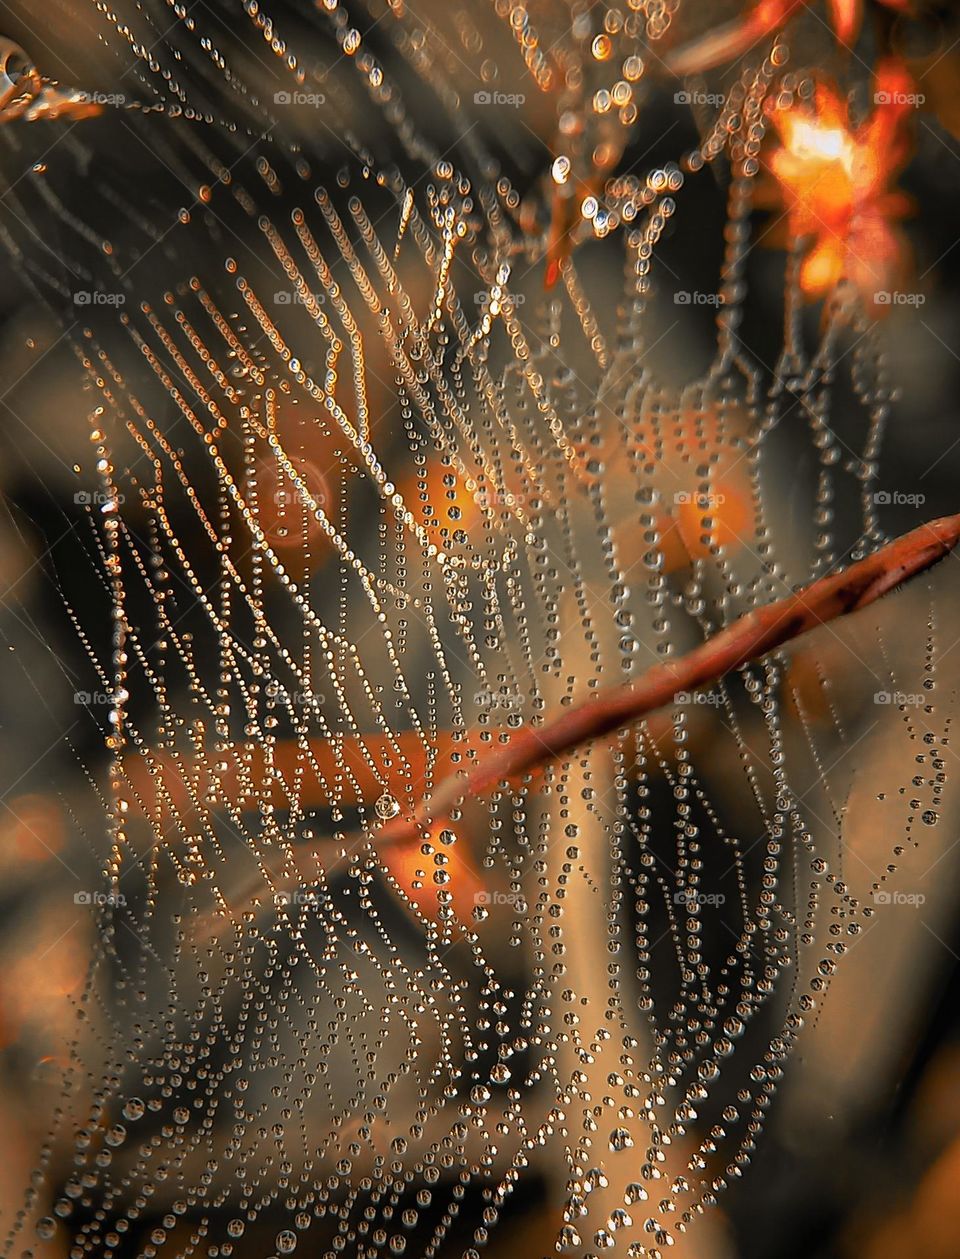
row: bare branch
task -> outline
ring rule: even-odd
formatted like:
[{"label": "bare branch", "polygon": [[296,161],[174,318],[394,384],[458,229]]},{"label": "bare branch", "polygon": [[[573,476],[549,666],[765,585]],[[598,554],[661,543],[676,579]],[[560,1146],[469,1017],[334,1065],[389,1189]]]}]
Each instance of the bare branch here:
[{"label": "bare branch", "polygon": [[376,833],[377,841],[408,842],[417,839],[425,829],[447,817],[465,798],[483,795],[499,783],[519,779],[591,741],[632,725],[675,699],[678,693],[692,691],[713,684],[730,672],[765,655],[817,627],[872,604],[894,588],[932,566],[951,551],[960,539],[960,514],[929,522],[888,544],[843,571],[823,577],[783,599],[746,614],[687,654],[649,669],[640,679],[592,697],[537,727],[527,727],[479,759],[469,771],[445,778],[410,818],[396,818]]}]

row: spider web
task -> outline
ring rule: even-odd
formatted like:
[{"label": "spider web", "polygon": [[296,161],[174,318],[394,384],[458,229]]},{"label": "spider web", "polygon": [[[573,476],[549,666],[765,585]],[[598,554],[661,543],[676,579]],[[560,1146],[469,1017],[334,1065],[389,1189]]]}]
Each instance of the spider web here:
[{"label": "spider web", "polygon": [[[77,1254],[417,1253],[478,1255],[520,1196],[542,1194],[561,1252],[662,1255],[748,1166],[785,1065],[847,952],[875,916],[869,886],[843,870],[852,776],[843,756],[862,730],[864,695],[922,689],[924,705],[881,710],[904,754],[939,758],[950,724],[934,703],[935,619],[911,681],[878,655],[898,602],[797,651],[777,653],[630,731],[463,805],[411,844],[379,845],[377,831],[518,730],[695,645],[734,617],[879,544],[877,459],[893,396],[878,331],[838,298],[808,348],[792,261],[779,281],[775,353],[750,346],[746,333],[751,193],[771,83],[783,92],[784,46],[759,52],[697,134],[679,106],[690,144],[632,164],[571,234],[555,286],[544,288],[557,174],[541,180],[544,121],[504,103],[495,127],[469,112],[469,89],[508,96],[507,66],[552,97],[557,61],[569,67],[557,123],[576,163],[603,144],[629,154],[645,70],[676,6],[642,3],[612,32],[565,10],[459,9],[427,19],[404,4],[347,9],[335,2],[298,12],[217,3],[199,17],[173,2],[60,11],[96,33],[137,94],[67,133],[4,128],[5,164],[35,163],[7,192],[2,236],[20,280],[61,315],[78,364],[76,407],[89,418],[90,454],[77,462],[87,514],[86,618],[63,575],[62,596],[90,658],[109,762],[89,771],[107,818],[89,970],[49,1141],[9,1246],[71,1244]],[[693,186],[719,226],[714,300],[670,301]],[[892,834],[937,821],[941,780],[889,805]],[[779,490],[805,458],[798,514]],[[616,72],[585,53],[602,36],[615,47]],[[679,322],[680,363],[661,346],[668,320]]]}]

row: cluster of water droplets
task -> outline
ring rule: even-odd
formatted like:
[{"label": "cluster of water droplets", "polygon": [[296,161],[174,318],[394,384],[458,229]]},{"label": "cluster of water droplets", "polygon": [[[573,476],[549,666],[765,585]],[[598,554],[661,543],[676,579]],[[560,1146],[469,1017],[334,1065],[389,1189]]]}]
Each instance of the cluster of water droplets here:
[{"label": "cluster of water droplets", "polygon": [[[100,684],[109,694],[105,889],[124,892],[122,906],[103,910],[51,1137],[12,1238],[19,1250],[69,1237],[70,1255],[228,1255],[481,1253],[505,1213],[535,1184],[562,1210],[559,1251],[662,1256],[749,1163],[792,1050],[843,956],[873,915],[842,878],[845,804],[832,793],[834,751],[846,742],[854,653],[840,644],[831,666],[780,653],[630,731],[462,806],[413,845],[378,844],[380,826],[415,810],[437,782],[549,716],[692,646],[727,622],[881,540],[873,496],[880,436],[894,398],[877,336],[842,302],[829,307],[818,344],[805,351],[794,279],[788,271],[783,356],[768,367],[741,340],[751,197],[769,92],[803,91],[780,43],[742,72],[696,143],[667,162],[617,175],[654,45],[678,5],[648,0],[598,19],[584,5],[548,46],[525,7],[496,4],[500,27],[456,9],[449,41],[392,2],[379,41],[364,35],[373,13],[325,0],[313,16],[328,33],[327,59],[305,61],[267,6],[248,0],[224,34],[185,5],[136,3],[125,17],[98,0],[97,13],[145,96],[124,125],[157,156],[159,188],[146,196],[78,130],[9,194],[25,220],[55,223],[73,274],[58,272],[32,234],[0,229],[25,282],[55,307],[78,285],[127,299],[69,314],[91,437],[78,484],[97,483],[88,534],[111,623],[107,647],[87,639]],[[729,175],[715,353],[705,375],[679,389],[656,378],[658,252],[704,167],[722,161]],[[522,191],[490,137],[465,124],[464,56],[501,84],[502,27],[558,117],[541,181]],[[935,736],[931,644],[925,712],[891,711],[918,762],[905,835],[936,821],[949,725]],[[772,493],[801,448],[816,450],[809,536],[798,536]],[[377,48],[388,45],[400,67],[429,83],[457,127],[445,150]],[[76,212],[69,175],[91,159],[123,238],[106,240],[101,210]],[[575,205],[554,288],[543,288],[553,199],[571,188]],[[861,429],[856,449],[834,433],[831,389],[839,357]],[[255,64],[266,55],[284,75],[271,103]],[[395,146],[387,152],[357,104],[361,97]],[[27,142],[4,132],[10,161]]]}]

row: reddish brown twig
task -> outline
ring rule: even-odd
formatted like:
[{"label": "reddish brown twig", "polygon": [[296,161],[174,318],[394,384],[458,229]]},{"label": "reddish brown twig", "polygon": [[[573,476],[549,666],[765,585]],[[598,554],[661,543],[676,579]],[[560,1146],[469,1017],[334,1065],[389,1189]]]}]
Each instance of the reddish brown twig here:
[{"label": "reddish brown twig", "polygon": [[747,614],[680,658],[655,666],[636,681],[592,697],[538,727],[529,727],[512,736],[509,742],[480,757],[471,770],[444,779],[411,817],[394,819],[376,834],[379,841],[406,842],[417,839],[425,829],[447,817],[465,798],[483,795],[501,782],[515,781],[589,742],[631,725],[673,701],[679,693],[692,691],[715,682],[733,670],[768,653],[816,627],[871,604],[898,585],[925,570],[949,553],[960,540],[960,514],[930,522],[890,543],[840,573],[825,576],[781,600]]},{"label": "reddish brown twig", "polygon": [[[448,735],[437,739],[437,760],[443,764],[455,747],[472,750],[475,758],[472,769],[447,776],[411,816],[396,818],[374,832],[356,836],[357,847],[372,842],[405,887],[400,866],[406,846],[418,844],[468,796],[481,796],[499,783],[520,780],[586,743],[624,729],[671,703],[679,694],[713,684],[729,672],[772,651],[812,629],[872,603],[948,554],[960,540],[959,515],[931,522],[898,539],[840,573],[823,577],[797,592],[742,617],[681,658],[654,667],[636,681],[591,698],[538,727],[511,734],[509,743],[488,744],[473,738],[447,746]],[[315,881],[328,846],[322,842],[317,848],[298,852],[282,873],[265,881],[261,874],[233,896],[233,910],[255,908],[264,890],[278,896],[301,880]],[[353,783],[362,798],[381,788],[356,741],[347,741],[341,750],[353,768]],[[201,916],[196,929],[205,936],[221,930],[229,919],[218,912]],[[216,778],[220,791],[236,791],[240,783],[234,772]],[[249,782],[258,782],[262,761],[245,757]],[[364,743],[367,753],[377,754],[379,741],[369,735]],[[209,767],[200,765],[198,781],[210,788]],[[295,749],[285,747],[279,763],[286,769]],[[404,740],[405,755],[416,758],[415,741]],[[332,750],[317,747],[312,752],[329,756]],[[176,773],[163,776],[176,785]],[[137,781],[149,776],[145,772],[134,775]],[[332,774],[337,767],[323,763]]]}]

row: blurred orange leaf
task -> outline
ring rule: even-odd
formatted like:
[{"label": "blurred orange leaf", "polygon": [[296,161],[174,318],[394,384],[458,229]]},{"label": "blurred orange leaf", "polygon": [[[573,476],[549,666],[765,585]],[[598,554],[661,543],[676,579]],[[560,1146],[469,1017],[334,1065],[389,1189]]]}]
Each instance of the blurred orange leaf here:
[{"label": "blurred orange leaf", "polygon": [[775,182],[758,190],[758,203],[768,201],[785,212],[790,241],[807,241],[799,275],[802,290],[809,299],[821,298],[844,279],[854,286],[867,308],[882,314],[889,308],[889,291],[896,289],[905,269],[906,242],[894,223],[909,210],[909,200],[892,186],[896,175],[905,163],[911,148],[904,124],[912,97],[912,80],[902,62],[889,58],[878,66],[875,96],[876,108],[860,127],[851,127],[847,102],[835,85],[821,81],[817,86],[812,110],[800,105],[772,111],[781,143],[767,163]]}]

